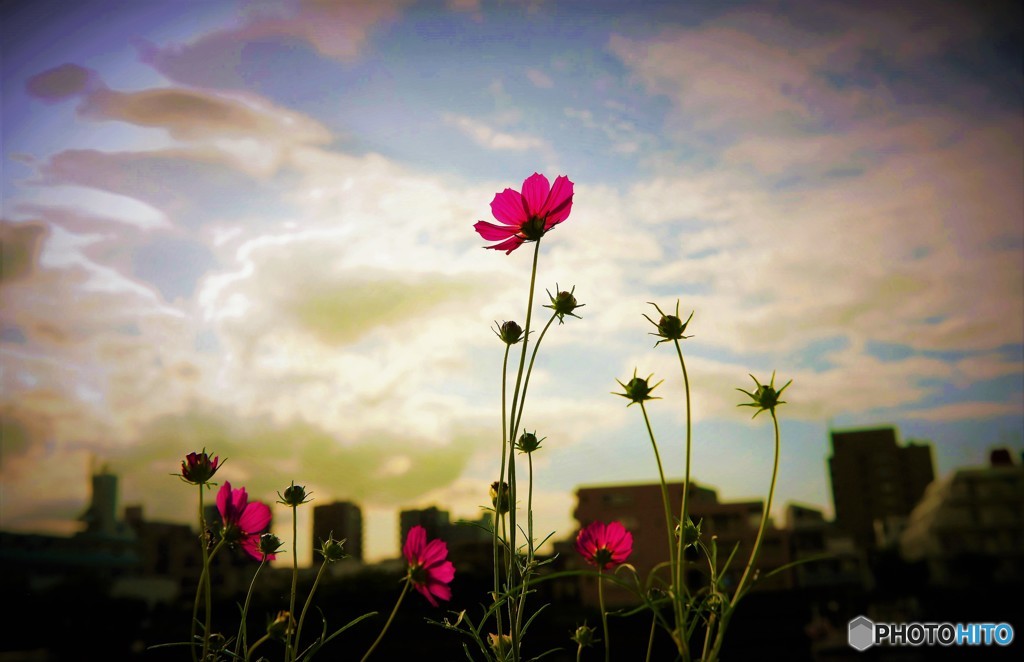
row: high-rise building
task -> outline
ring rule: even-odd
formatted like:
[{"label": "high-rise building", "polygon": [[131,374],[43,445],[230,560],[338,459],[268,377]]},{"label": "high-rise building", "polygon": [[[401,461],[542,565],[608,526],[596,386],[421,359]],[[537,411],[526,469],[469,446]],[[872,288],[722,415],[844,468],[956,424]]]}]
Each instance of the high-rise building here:
[{"label": "high-rise building", "polygon": [[904,446],[898,444],[895,428],[881,428],[831,432],[833,454],[828,460],[837,525],[855,538],[855,543],[862,549],[875,548],[895,539],[903,523],[934,478],[934,469],[931,444],[911,442]]},{"label": "high-rise building", "polygon": [[933,482],[908,518],[908,523],[900,538],[901,553],[907,561],[922,561],[928,566],[930,582],[941,586],[982,587],[1024,582],[1024,466],[1014,464],[1008,450],[992,451],[989,467],[963,468],[944,479]]},{"label": "high-rise building", "polygon": [[[345,553],[351,558],[359,561],[363,560],[363,531],[361,510],[356,504],[349,502],[335,502],[328,504],[315,505],[313,509],[312,544],[314,549],[319,549],[323,540],[331,536],[336,540],[346,539],[344,547]],[[314,558],[314,564],[320,559]]]},{"label": "high-rise building", "polygon": [[404,510],[400,512],[399,549],[403,545],[411,528],[418,525],[424,527],[428,539],[447,539],[447,533],[450,526],[450,517],[448,511],[438,509],[435,505],[424,509],[416,509]]}]

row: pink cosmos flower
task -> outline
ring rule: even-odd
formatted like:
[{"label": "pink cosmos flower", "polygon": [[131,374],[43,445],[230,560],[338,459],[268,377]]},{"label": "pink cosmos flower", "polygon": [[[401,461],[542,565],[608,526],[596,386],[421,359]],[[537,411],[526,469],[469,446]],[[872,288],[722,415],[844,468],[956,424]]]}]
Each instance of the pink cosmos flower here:
[{"label": "pink cosmos flower", "polygon": [[567,219],[571,210],[574,184],[565,176],[558,176],[552,187],[544,175],[535,173],[523,182],[522,193],[509,188],[495,195],[491,204],[492,214],[503,225],[498,225],[480,220],[473,226],[483,239],[500,243],[485,248],[505,250],[507,255],[526,242],[539,240],[548,230]]},{"label": "pink cosmos flower", "polygon": [[448,584],[454,579],[455,569],[452,563],[447,560],[448,550],[445,542],[437,539],[428,542],[425,527],[415,526],[410,529],[403,547],[403,553],[409,565],[408,576],[413,585],[428,601],[433,606],[438,606],[437,599],[448,601],[451,597],[451,590]]},{"label": "pink cosmos flower", "polygon": [[619,521],[606,524],[598,520],[581,529],[576,537],[575,548],[587,562],[598,567],[602,570],[607,570],[622,564],[632,552],[633,544],[633,537]]},{"label": "pink cosmos flower", "polygon": [[[239,545],[253,558],[263,561],[264,555],[260,548],[260,534],[269,526],[271,519],[271,510],[267,505],[259,502],[249,502],[245,488],[232,489],[230,483],[226,481],[217,493],[217,505],[222,521],[222,534],[226,542]],[[268,554],[266,558],[271,561],[277,557],[273,554]]]}]

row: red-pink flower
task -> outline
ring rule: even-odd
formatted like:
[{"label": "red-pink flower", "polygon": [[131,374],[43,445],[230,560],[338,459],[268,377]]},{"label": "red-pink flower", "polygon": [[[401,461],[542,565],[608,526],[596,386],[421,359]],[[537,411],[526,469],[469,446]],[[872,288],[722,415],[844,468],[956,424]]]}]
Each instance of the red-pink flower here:
[{"label": "red-pink flower", "polygon": [[633,537],[620,522],[613,522],[606,524],[598,520],[581,529],[577,535],[575,543],[576,550],[584,557],[587,562],[598,567],[603,570],[611,569],[623,563],[632,552],[633,544]]},{"label": "red-pink flower", "polygon": [[206,484],[213,476],[219,468],[219,456],[215,457],[211,460],[205,449],[201,453],[193,452],[188,454],[182,464],[180,476],[184,481],[198,485]]},{"label": "red-pink flower", "polygon": [[544,175],[535,173],[523,182],[522,193],[509,188],[495,195],[491,204],[492,214],[503,225],[498,225],[480,220],[473,226],[483,239],[500,243],[485,248],[505,250],[507,255],[525,242],[539,240],[547,231],[567,219],[571,210],[574,184],[565,176],[556,177],[553,187]]},{"label": "red-pink flower", "polygon": [[414,587],[434,606],[438,606],[437,599],[448,601],[451,597],[451,590],[448,584],[454,579],[455,569],[452,563],[447,560],[448,550],[445,542],[438,539],[427,541],[426,530],[421,526],[415,526],[410,529],[403,547],[403,553],[409,565],[408,576]]},{"label": "red-pink flower", "polygon": [[[260,534],[269,526],[271,519],[271,511],[267,505],[259,502],[249,502],[245,488],[232,489],[230,483],[226,481],[217,493],[217,507],[220,513],[222,522],[222,535],[225,541],[232,544],[239,544],[249,555],[258,560],[263,560],[264,555],[260,548]],[[266,559],[271,560],[277,557],[273,554],[269,554]]]}]

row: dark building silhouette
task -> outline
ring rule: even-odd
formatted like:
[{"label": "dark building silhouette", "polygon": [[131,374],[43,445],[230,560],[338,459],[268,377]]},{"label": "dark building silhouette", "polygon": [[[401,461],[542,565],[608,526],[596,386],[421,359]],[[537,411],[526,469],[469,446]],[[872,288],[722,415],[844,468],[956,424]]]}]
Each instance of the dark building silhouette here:
[{"label": "dark building silhouette", "polygon": [[831,432],[833,453],[828,462],[837,525],[855,538],[855,542],[861,549],[873,549],[894,542],[906,518],[921,498],[926,488],[935,479],[931,445],[910,443],[904,446],[898,445],[895,428],[882,428]]},{"label": "dark building silhouette", "polygon": [[399,542],[399,549],[403,545],[411,528],[418,525],[425,528],[428,539],[447,539],[446,533],[450,525],[449,511],[440,510],[435,505],[424,509],[401,510],[399,518],[400,531]]},{"label": "dark building silhouette", "polygon": [[[323,540],[331,536],[336,540],[345,539],[344,551],[350,558],[359,561],[363,561],[363,533],[362,516],[360,508],[354,503],[345,501],[327,504],[315,505],[313,509],[312,541],[313,549],[319,549]],[[314,558],[314,564],[319,563],[319,558]]]}]

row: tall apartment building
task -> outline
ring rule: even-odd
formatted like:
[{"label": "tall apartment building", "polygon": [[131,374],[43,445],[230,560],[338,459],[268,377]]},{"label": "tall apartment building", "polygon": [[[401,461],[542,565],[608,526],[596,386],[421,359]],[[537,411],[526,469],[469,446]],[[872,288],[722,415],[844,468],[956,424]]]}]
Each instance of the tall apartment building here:
[{"label": "tall apartment building", "polygon": [[950,476],[932,483],[927,489],[924,497],[911,512],[907,526],[900,538],[901,553],[908,561],[922,561],[928,566],[930,582],[940,586],[979,587],[1005,586],[1024,583],[1024,466],[1014,463],[1007,450],[992,451],[989,466],[959,469]]},{"label": "tall apartment building", "polygon": [[831,432],[833,453],[828,462],[837,525],[851,535],[862,550],[878,547],[894,536],[934,478],[934,468],[931,445],[911,443],[900,447],[894,427]]},{"label": "tall apartment building", "polygon": [[418,525],[424,527],[428,539],[447,539],[447,533],[450,526],[450,517],[448,511],[438,509],[435,505],[424,509],[401,510],[399,518],[400,527],[399,548],[403,545],[411,528]]},{"label": "tall apartment building", "polygon": [[[323,540],[332,535],[335,540],[345,539],[344,551],[351,558],[359,561],[363,561],[363,531],[361,511],[357,504],[345,501],[326,504],[315,505],[313,509],[312,544],[314,550],[319,549]],[[315,555],[313,560],[314,564],[319,564],[320,558]]]}]

